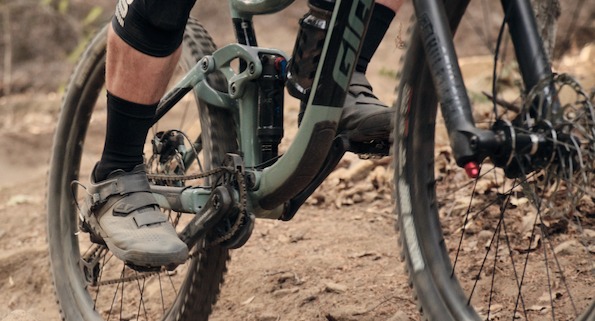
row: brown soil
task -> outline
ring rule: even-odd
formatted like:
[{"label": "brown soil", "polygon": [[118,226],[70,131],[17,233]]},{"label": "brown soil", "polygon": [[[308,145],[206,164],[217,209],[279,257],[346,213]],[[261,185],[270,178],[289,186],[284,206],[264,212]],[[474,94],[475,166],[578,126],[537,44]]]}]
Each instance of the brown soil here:
[{"label": "brown soil", "polygon": [[[327,181],[324,190],[319,191],[291,222],[258,220],[253,236],[243,248],[233,251],[228,274],[212,320],[274,321],[279,320],[359,320],[398,321],[419,319],[403,265],[399,259],[392,202],[385,167],[390,160],[364,161],[347,154],[342,166],[352,171],[361,170],[361,180],[345,183],[340,172]],[[0,98],[0,219],[0,320],[16,310],[26,310],[30,320],[60,320],[51,284],[47,251],[44,210],[46,173],[53,131],[60,102],[60,94],[39,94],[23,89],[26,93]],[[406,33],[410,8],[406,7],[397,17],[369,72],[377,94],[385,101],[394,101],[396,63],[386,64],[402,54],[397,44]],[[256,30],[263,33],[260,45],[279,47],[290,53],[296,28],[294,23],[305,11],[301,1],[289,8],[285,15],[258,17]],[[577,76],[587,88],[595,86],[594,52],[563,58],[558,64],[560,70],[568,70]],[[210,5],[200,14],[219,45],[231,40],[231,29],[219,27],[224,4]],[[291,137],[298,104],[290,100],[286,111],[288,136]],[[479,40],[469,41],[468,54],[486,54],[477,50]],[[468,62],[474,75],[478,72],[477,59]],[[112,1],[99,2],[107,8]],[[489,69],[481,67],[483,73],[490,73]]]}]

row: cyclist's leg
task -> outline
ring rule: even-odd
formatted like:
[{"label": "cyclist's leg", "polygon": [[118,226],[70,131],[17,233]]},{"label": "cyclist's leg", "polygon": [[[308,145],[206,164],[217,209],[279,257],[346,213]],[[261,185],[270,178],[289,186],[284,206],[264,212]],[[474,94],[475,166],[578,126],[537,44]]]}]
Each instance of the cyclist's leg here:
[{"label": "cyclist's leg", "polygon": [[119,169],[129,171],[142,162],[142,152],[147,132],[157,104],[163,93],[177,63],[180,53],[179,48],[181,43],[185,25],[195,0],[158,1],[154,0],[142,0],[132,1],[121,0],[118,4],[108,37],[106,72],[106,85],[108,92],[108,109],[113,110],[125,109],[127,112],[112,112],[108,118],[108,129],[106,143],[97,172],[100,180],[105,178],[111,171]]},{"label": "cyclist's leg", "polygon": [[355,70],[364,73],[365,73],[368,65],[373,56],[385,35],[396,13],[399,9],[404,1],[405,0],[378,0],[375,5],[365,38],[364,38],[362,47]]},{"label": "cyclist's leg", "polygon": [[105,241],[110,249],[118,258],[138,266],[157,266],[184,262],[189,251],[159,208],[150,190],[143,162],[143,147],[158,103],[178,61],[184,27],[195,0],[164,1],[144,0],[130,1],[120,0],[108,36],[106,71],[106,80],[108,111],[106,138],[101,159],[92,175],[90,193],[101,197],[89,199],[86,214],[93,228]]},{"label": "cyclist's leg", "polygon": [[365,75],[368,65],[385,35],[397,11],[405,0],[380,0],[376,2],[366,36],[363,41],[362,49],[360,53],[345,102],[341,119],[338,130],[347,136],[351,141],[362,142],[378,139],[384,140],[389,138],[391,130],[391,122],[393,109],[387,109],[385,104],[380,101],[373,93],[372,88]]},{"label": "cyclist's leg", "polygon": [[143,163],[142,154],[146,136],[158,102],[162,95],[178,59],[180,51],[178,50],[166,57],[153,57],[138,51],[124,41],[110,28],[108,32],[108,39],[106,69],[106,81],[109,115],[108,113],[107,135],[102,156],[95,173],[98,180],[104,180],[113,171],[119,169],[129,171],[137,165]]},{"label": "cyclist's leg", "polygon": [[380,4],[387,7],[396,13],[400,8],[405,1],[406,0],[376,0],[376,5]]}]

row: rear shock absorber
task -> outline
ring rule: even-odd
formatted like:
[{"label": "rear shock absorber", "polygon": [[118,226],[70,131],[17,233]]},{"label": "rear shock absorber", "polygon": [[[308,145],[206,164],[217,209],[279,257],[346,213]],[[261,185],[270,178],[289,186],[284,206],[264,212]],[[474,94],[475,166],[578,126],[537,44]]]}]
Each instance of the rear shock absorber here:
[{"label": "rear shock absorber", "polygon": [[278,147],[283,137],[283,119],[284,89],[286,77],[286,68],[287,62],[284,57],[268,54],[260,56],[263,68],[261,76],[259,80],[259,98],[258,123],[257,134],[261,144],[261,151],[262,161],[265,162],[272,159],[278,155]]}]

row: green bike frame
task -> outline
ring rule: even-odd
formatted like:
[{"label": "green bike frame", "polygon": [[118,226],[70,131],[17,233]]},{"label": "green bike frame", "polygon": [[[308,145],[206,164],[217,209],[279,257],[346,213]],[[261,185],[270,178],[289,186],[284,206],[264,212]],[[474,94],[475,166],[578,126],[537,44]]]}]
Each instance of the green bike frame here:
[{"label": "green bike frame", "polygon": [[[349,83],[374,4],[374,0],[341,1],[337,0],[334,9],[322,51],[322,56],[315,75],[312,92],[309,97],[304,117],[295,138],[286,152],[273,164],[261,170],[255,168],[262,162],[260,158],[260,144],[257,137],[258,87],[255,81],[261,76],[262,66],[259,56],[263,54],[272,54],[288,58],[282,51],[239,44],[232,44],[219,49],[210,56],[204,57],[162,100],[158,109],[156,121],[192,89],[200,99],[214,106],[232,110],[238,117],[239,144],[246,172],[253,178],[248,191],[248,211],[258,218],[280,218],[285,211],[287,202],[307,187],[316,177],[333,143]],[[196,213],[206,204],[211,189],[202,187],[175,188],[155,186],[155,195],[163,207],[183,212]],[[294,0],[230,0],[231,17],[245,25],[251,25],[253,16],[276,12],[287,7]],[[220,70],[225,76],[229,85],[226,93],[213,89],[205,80],[208,74]],[[239,58],[246,67],[236,73],[230,64]]]}]

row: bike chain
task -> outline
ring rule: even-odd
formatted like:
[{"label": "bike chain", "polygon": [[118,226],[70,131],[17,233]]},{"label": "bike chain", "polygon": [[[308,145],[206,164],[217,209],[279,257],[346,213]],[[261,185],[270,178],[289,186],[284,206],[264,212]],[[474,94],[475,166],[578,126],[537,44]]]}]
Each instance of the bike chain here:
[{"label": "bike chain", "polygon": [[208,247],[212,247],[222,243],[230,239],[236,233],[243,221],[246,215],[247,191],[243,172],[227,167],[220,167],[203,173],[186,175],[164,174],[147,174],[149,179],[168,181],[184,181],[200,179],[222,173],[230,173],[234,175],[238,185],[239,195],[239,215],[228,233],[217,238],[207,245]]},{"label": "bike chain", "polygon": [[[207,249],[211,248],[232,238],[234,234],[238,231],[246,216],[247,200],[247,190],[244,177],[244,173],[230,167],[222,167],[197,174],[180,175],[170,174],[147,174],[148,179],[172,182],[177,181],[186,181],[204,178],[222,173],[229,173],[234,175],[238,185],[239,197],[239,213],[236,220],[228,232],[212,241],[198,251],[203,252]],[[163,268],[158,271],[146,272],[133,276],[100,281],[92,285],[96,286],[112,285],[120,283],[131,282],[147,278],[164,273],[168,273],[167,269]],[[102,248],[98,247],[89,257],[91,257]],[[194,258],[196,254],[189,254],[188,260]]]}]

